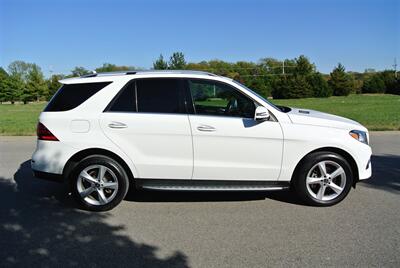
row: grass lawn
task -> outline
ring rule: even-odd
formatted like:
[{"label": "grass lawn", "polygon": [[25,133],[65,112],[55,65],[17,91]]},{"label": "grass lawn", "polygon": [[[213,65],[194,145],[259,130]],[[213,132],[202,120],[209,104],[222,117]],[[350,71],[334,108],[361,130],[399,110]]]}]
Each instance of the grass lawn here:
[{"label": "grass lawn", "polygon": [[352,95],[345,97],[315,98],[300,99],[280,100],[272,100],[274,104],[302,108],[306,108],[330,113],[349,118],[359,122],[365,126],[370,130],[400,130],[400,95],[380,94],[364,94],[362,95]]},{"label": "grass lawn", "polygon": [[35,135],[36,131],[36,127],[38,119],[39,114],[43,109],[46,103],[32,103],[27,105],[19,104],[13,104],[15,105],[7,104],[0,104],[0,135]]},{"label": "grass lawn", "polygon": [[[317,110],[334,114],[350,118],[355,120],[363,124],[370,130],[400,130],[400,96],[395,95],[381,94],[375,94],[367,95],[351,95],[347,97],[314,98],[282,100],[272,100],[273,103],[280,105]],[[33,103],[28,105],[18,104],[0,104],[0,135],[35,135],[38,116],[44,107],[46,103]]]}]

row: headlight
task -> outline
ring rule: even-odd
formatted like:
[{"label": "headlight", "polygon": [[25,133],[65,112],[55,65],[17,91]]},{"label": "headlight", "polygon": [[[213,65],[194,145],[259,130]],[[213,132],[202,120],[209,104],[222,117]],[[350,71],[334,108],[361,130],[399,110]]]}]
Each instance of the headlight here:
[{"label": "headlight", "polygon": [[368,145],[368,137],[366,132],[357,130],[353,130],[349,132],[349,135],[355,139],[359,141]]}]

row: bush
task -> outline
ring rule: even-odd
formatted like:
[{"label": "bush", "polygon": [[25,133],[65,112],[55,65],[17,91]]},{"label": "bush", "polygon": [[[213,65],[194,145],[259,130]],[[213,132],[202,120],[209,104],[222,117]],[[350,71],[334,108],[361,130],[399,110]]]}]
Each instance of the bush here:
[{"label": "bush", "polygon": [[393,80],[392,84],[388,85],[388,87],[386,91],[386,93],[391,94],[393,94],[400,95],[400,78],[396,78],[398,79]]},{"label": "bush", "polygon": [[362,92],[365,93],[384,93],[386,90],[385,82],[384,81],[380,76],[379,74],[374,74],[366,79],[363,84],[362,88]]}]

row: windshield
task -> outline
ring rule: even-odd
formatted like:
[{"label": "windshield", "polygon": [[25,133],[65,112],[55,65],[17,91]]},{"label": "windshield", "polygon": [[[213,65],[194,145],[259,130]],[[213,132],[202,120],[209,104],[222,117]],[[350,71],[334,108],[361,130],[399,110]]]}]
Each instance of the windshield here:
[{"label": "windshield", "polygon": [[283,110],[269,101],[264,97],[257,93],[251,89],[240,83],[237,81],[233,80],[231,80],[235,83],[244,88],[245,88],[252,93],[260,98],[264,101],[268,103],[271,106],[277,110],[282,112]]}]

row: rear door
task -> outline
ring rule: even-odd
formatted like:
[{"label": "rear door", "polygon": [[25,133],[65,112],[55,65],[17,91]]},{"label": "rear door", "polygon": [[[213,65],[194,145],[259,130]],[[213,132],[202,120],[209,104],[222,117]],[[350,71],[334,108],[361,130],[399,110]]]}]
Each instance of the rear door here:
[{"label": "rear door", "polygon": [[257,104],[237,89],[227,84],[211,80],[193,79],[188,81],[187,86],[192,97],[193,107],[193,114],[189,116],[193,135],[194,163],[193,179],[212,180],[264,180],[273,181],[278,179],[281,167],[283,144],[283,134],[279,122],[273,120],[260,122],[253,120],[255,109]]},{"label": "rear door", "polygon": [[133,80],[125,86],[110,104],[102,115],[101,120],[102,129],[107,136],[131,158],[141,178],[170,179],[191,179],[193,166],[193,156],[191,131],[188,116],[186,112],[184,97],[183,80],[168,78],[147,78]]}]

